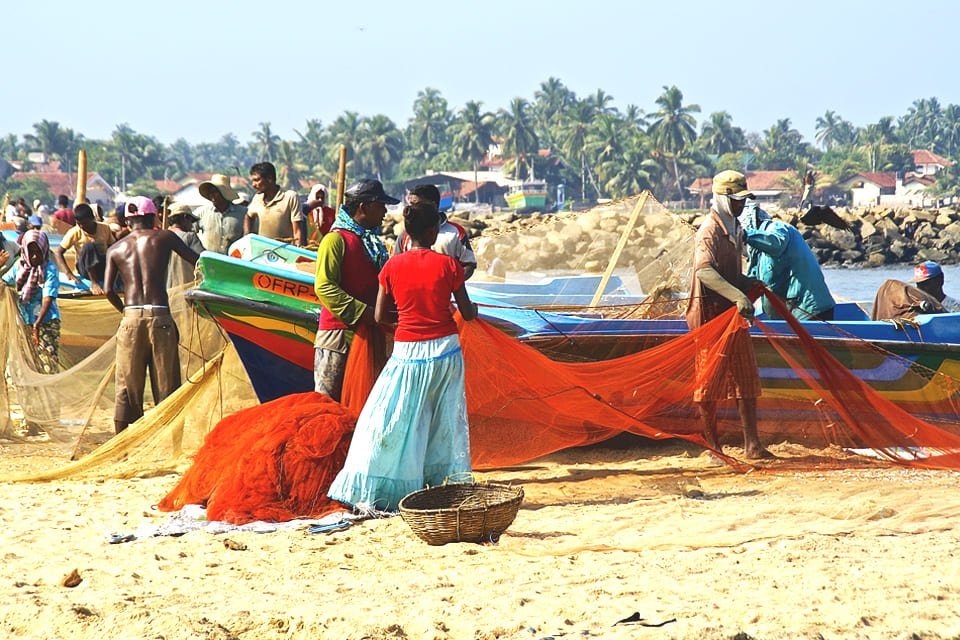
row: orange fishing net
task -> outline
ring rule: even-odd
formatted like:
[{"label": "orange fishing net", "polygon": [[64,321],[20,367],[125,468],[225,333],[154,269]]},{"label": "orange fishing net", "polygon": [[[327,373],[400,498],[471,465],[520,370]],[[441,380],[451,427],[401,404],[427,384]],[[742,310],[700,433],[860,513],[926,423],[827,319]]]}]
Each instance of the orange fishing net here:
[{"label": "orange fishing net", "polygon": [[[727,374],[729,344],[748,324],[732,309],[700,328],[629,355],[592,362],[559,362],[482,321],[460,322],[474,468],[497,468],[527,461],[561,449],[592,444],[626,431],[653,439],[682,438],[707,448],[693,395],[696,388]],[[364,329],[357,333],[349,355],[343,406],[315,393],[293,395],[234,414],[217,424],[179,485],[159,504],[162,510],[177,509],[188,503],[206,503],[209,518],[242,523],[257,519],[278,520],[322,515],[340,507],[324,495],[344,461],[355,421],[383,363],[382,334]],[[765,390],[759,404],[761,436],[768,444],[774,436],[813,446],[865,450],[894,463],[926,468],[960,468],[960,436],[955,413],[939,425],[910,414],[910,401],[901,406],[871,388],[805,331],[779,300],[771,302],[796,334],[777,333],[758,321],[766,337],[757,353],[762,367],[775,353],[792,373],[793,388]],[[912,403],[939,398],[941,406],[950,406],[959,396],[955,379],[931,371],[920,391],[909,395]],[[854,363],[867,357],[873,346],[853,339],[843,357]],[[912,371],[917,365],[883,354],[885,365]],[[716,454],[738,470],[753,468],[715,450]],[[816,466],[807,458],[797,458],[791,468]],[[588,336],[566,335],[560,339],[588,341]],[[739,437],[739,423],[725,435]]]},{"label": "orange fishing net", "polygon": [[[654,439],[681,438],[707,447],[693,394],[705,381],[724,374],[728,340],[748,324],[732,309],[701,328],[635,354],[596,362],[559,363],[481,321],[462,323],[461,336],[465,360],[473,464],[477,468],[492,468],[521,463],[560,449],[596,443],[625,431]],[[852,449],[868,449],[889,461],[912,466],[938,468],[960,468],[960,427],[955,420],[936,425],[912,415],[906,409],[879,395],[818,343],[802,327],[779,300],[773,300],[779,314],[788,319],[796,336],[777,334],[758,321],[768,344],[796,375],[795,388],[785,396],[765,389],[760,402],[760,433],[765,442],[781,438],[819,448],[837,446]],[[926,395],[943,395],[956,402],[957,380],[931,372],[931,380],[926,381]],[[732,401],[728,402],[728,441],[739,438],[740,428]],[[885,355],[885,367],[915,368],[915,364]],[[851,340],[850,356],[871,350],[869,344]],[[758,359],[769,358],[766,348],[758,351]],[[733,467],[750,468],[723,456]],[[574,335],[564,339],[571,341],[581,339]]]},{"label": "orange fishing net", "polygon": [[257,520],[286,521],[300,517],[317,517],[341,508],[340,504],[326,498],[326,492],[345,460],[356,417],[341,405],[320,394],[309,392],[287,396],[268,403],[239,411],[221,420],[207,437],[192,465],[175,488],[158,504],[161,511],[177,510],[188,504],[206,504],[208,519],[241,524]]}]

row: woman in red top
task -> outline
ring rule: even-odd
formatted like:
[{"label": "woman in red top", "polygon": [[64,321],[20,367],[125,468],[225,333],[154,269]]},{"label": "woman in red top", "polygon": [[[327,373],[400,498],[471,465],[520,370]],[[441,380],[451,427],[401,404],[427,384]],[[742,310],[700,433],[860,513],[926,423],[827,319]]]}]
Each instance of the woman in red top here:
[{"label": "woman in red top", "polygon": [[465,290],[463,266],[451,257],[431,251],[439,230],[440,216],[435,204],[423,202],[404,208],[404,227],[413,242],[410,250],[389,259],[379,274],[379,291],[374,314],[380,324],[396,324],[394,350],[362,410],[344,467],[330,487],[328,496],[362,511],[397,511],[400,500],[409,493],[471,470],[463,359],[450,300],[452,295],[465,321],[474,319],[478,311]]}]

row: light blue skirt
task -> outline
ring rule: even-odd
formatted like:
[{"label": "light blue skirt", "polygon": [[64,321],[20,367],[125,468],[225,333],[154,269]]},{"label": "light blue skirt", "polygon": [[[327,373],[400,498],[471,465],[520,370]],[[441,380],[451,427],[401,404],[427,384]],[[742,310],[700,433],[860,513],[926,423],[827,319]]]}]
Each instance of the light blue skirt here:
[{"label": "light blue skirt", "polygon": [[397,511],[400,500],[407,494],[425,487],[442,484],[448,477],[470,472],[469,434],[464,381],[464,364],[458,336],[453,335],[433,340],[395,343],[393,353],[376,382],[358,420],[344,467],[333,482],[328,493],[330,498],[353,506],[359,510]]}]

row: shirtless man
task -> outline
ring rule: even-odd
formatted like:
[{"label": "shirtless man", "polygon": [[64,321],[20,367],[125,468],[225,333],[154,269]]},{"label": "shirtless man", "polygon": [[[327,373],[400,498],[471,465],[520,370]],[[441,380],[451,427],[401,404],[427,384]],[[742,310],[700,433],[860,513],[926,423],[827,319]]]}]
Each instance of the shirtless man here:
[{"label": "shirtless man", "polygon": [[[147,369],[149,368],[154,399],[158,403],[180,387],[181,378],[178,348],[179,334],[169,309],[166,281],[169,261],[173,252],[194,266],[199,256],[171,231],[154,229],[157,207],[147,197],[134,197],[127,203],[125,216],[131,232],[108,249],[105,282],[107,300],[124,315],[117,334],[115,428],[118,434],[143,415],[143,396]],[[118,276],[124,284],[124,301],[118,295]]]}]

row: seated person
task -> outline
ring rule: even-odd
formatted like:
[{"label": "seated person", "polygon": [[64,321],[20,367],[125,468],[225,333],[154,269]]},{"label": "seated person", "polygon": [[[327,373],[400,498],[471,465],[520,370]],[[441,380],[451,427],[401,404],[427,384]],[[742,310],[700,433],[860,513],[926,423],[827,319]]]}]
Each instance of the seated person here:
[{"label": "seated person", "polygon": [[108,224],[96,222],[91,206],[84,204],[78,204],[74,211],[76,226],[69,229],[62,239],[55,253],[61,268],[71,281],[79,284],[79,278],[71,269],[65,258],[65,251],[73,247],[77,254],[76,265],[79,276],[91,280],[91,292],[95,295],[101,295],[105,292],[102,288],[106,263],[106,249],[114,243],[114,236]]},{"label": "seated person", "polygon": [[915,267],[913,281],[917,288],[934,297],[947,313],[953,313],[960,312],[960,301],[946,295],[943,290],[944,276],[941,266],[937,262],[927,261]]}]

